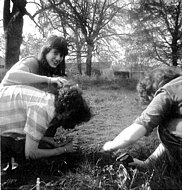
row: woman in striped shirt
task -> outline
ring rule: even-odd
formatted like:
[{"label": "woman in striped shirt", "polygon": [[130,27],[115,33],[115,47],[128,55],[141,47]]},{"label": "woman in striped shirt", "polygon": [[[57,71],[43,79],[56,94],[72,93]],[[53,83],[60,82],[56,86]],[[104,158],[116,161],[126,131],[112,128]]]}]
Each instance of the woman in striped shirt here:
[{"label": "woman in striped shirt", "polygon": [[[56,95],[38,89],[30,86],[20,85],[4,86],[0,88],[0,117],[1,147],[1,164],[10,162],[11,157],[14,157],[16,161],[28,159],[37,159],[59,155],[65,153],[73,152],[77,150],[78,145],[76,140],[70,141],[64,145],[54,141],[53,137],[58,127],[62,126],[65,129],[71,129],[83,122],[89,121],[91,117],[91,112],[89,107],[82,95],[81,90],[74,86],[67,88],[61,88]],[[39,146],[41,141],[45,141],[50,145],[48,149]],[[25,136],[25,140],[22,141],[17,139],[22,136]],[[14,134],[16,138],[12,138]]]}]

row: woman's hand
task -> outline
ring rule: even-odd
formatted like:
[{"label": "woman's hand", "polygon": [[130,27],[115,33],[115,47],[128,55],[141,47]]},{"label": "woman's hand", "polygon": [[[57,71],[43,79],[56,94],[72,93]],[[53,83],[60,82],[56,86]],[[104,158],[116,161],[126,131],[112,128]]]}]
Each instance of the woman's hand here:
[{"label": "woman's hand", "polygon": [[102,151],[111,151],[112,149],[112,145],[113,147],[112,142],[113,141],[109,141],[105,143],[102,149],[104,150]]},{"label": "woman's hand", "polygon": [[73,140],[73,141],[69,143],[64,146],[65,149],[65,153],[69,153],[77,151],[78,147],[78,140],[77,139]]},{"label": "woman's hand", "polygon": [[134,158],[133,160],[134,162],[129,163],[129,166],[134,166],[140,168],[147,169],[149,167],[148,164],[147,165],[145,161],[142,161],[138,159]]},{"label": "woman's hand", "polygon": [[65,86],[70,86],[70,82],[66,79],[65,79],[62,77],[50,77],[49,80],[49,84],[57,84],[59,88],[61,88]]}]

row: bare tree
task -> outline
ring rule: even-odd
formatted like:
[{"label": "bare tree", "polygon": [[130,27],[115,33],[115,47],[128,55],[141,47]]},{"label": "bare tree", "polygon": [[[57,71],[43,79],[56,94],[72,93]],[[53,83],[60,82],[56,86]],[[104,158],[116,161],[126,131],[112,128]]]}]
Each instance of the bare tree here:
[{"label": "bare tree", "polygon": [[116,0],[115,1],[105,0],[101,1],[97,0],[91,0],[93,1],[86,0],[82,0],[78,1],[74,0],[67,0],[65,2],[70,9],[84,37],[87,47],[86,71],[86,73],[89,77],[91,75],[92,63],[92,56],[94,49],[94,45],[99,38],[102,34],[102,31],[104,28],[117,14],[121,8],[117,3],[120,1]]},{"label": "bare tree", "polygon": [[181,63],[182,53],[181,55],[182,47],[182,0],[167,0],[169,1],[161,0],[140,0],[134,9],[131,10],[131,18],[133,15],[133,20],[134,20],[133,24],[137,40],[137,44],[140,46],[144,46],[144,45],[148,46],[153,49],[153,53],[150,53],[156,60],[164,64],[176,66]]},{"label": "bare tree", "polygon": [[[76,48],[77,58],[77,64],[79,72],[82,73],[81,64],[81,54],[83,54],[83,50],[86,54],[86,74],[90,76],[92,67],[92,57],[96,42],[103,37],[104,29],[112,20],[118,13],[122,8],[119,4],[120,0],[102,0],[104,1],[96,0],[78,0],[80,1],[74,0],[65,0],[61,1],[55,0],[49,0],[46,2],[40,0],[43,10],[45,7],[49,7],[47,16],[53,28],[58,30],[70,39],[71,42],[74,42]],[[44,11],[44,16],[46,14]]]},{"label": "bare tree", "polygon": [[[71,13],[69,8],[65,5],[64,1],[57,1],[48,0],[48,2],[46,2],[42,0],[40,0],[40,6],[41,4],[39,11],[39,20],[41,19],[45,21],[42,24],[42,26],[46,25],[46,28],[52,28],[52,30],[56,30],[60,32],[67,39],[68,39],[70,47],[70,52],[69,54],[73,56],[71,57],[76,57],[77,65],[77,69],[80,74],[82,74],[82,69],[81,60],[82,54],[81,52],[85,42],[84,38],[76,21],[73,14]],[[47,10],[45,11],[44,11],[40,13],[41,10]]]}]

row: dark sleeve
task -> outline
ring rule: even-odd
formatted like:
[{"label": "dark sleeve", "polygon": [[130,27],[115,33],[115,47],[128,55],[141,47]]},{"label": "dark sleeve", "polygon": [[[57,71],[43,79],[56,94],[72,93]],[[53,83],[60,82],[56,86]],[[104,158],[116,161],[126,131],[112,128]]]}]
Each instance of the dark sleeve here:
[{"label": "dark sleeve", "polygon": [[172,101],[171,97],[166,91],[162,90],[154,97],[154,98],[152,101],[148,106],[142,113],[134,122],[135,123],[142,125],[147,129],[147,133],[146,136],[147,136],[152,132],[154,128],[161,124],[169,115],[172,107]]}]

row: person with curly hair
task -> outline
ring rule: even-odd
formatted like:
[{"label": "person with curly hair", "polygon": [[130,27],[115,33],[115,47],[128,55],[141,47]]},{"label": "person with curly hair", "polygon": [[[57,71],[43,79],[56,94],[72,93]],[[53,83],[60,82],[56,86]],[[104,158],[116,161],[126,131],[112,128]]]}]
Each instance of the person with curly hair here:
[{"label": "person with curly hair", "polygon": [[[20,85],[4,86],[0,88],[0,117],[1,155],[1,164],[10,162],[11,158],[13,157],[17,163],[22,160],[37,159],[55,156],[76,151],[78,147],[77,141],[73,139],[73,140],[63,144],[61,144],[53,139],[57,129],[60,125],[64,129],[73,129],[77,125],[83,122],[86,122],[90,120],[92,116],[90,107],[82,95],[82,91],[78,87],[74,86],[59,89],[56,95],[38,89],[30,86]],[[50,146],[43,146],[46,144]]]},{"label": "person with curly hair", "polygon": [[154,96],[157,90],[165,84],[178,77],[182,75],[181,71],[179,69],[172,67],[160,67],[162,68],[153,69],[152,71],[145,74],[144,78],[141,79],[137,85],[137,91],[141,101],[144,104],[149,104],[154,97]]},{"label": "person with curly hair", "polygon": [[144,136],[148,136],[152,132],[154,128],[158,127],[158,132],[159,138],[161,142],[157,148],[151,156],[144,161],[139,160],[134,157],[134,162],[129,164],[145,168],[149,168],[154,167],[157,161],[165,154],[169,159],[173,163],[182,164],[182,103],[182,76],[181,72],[174,68],[170,67],[166,67],[164,68],[157,68],[148,73],[137,85],[138,92],[140,96],[144,102],[150,102],[146,109],[142,113],[130,126],[126,128],[116,137],[111,141],[106,142],[103,147],[103,151],[112,151],[125,148],[133,144],[137,141]]},{"label": "person with curly hair", "polygon": [[49,37],[41,49],[39,53],[38,57],[33,56],[29,56],[22,59],[10,68],[10,69],[6,74],[1,82],[0,86],[19,85],[30,85],[40,89],[44,89],[48,90],[48,87],[54,86],[55,83],[57,87],[61,87],[66,84],[66,85],[70,83],[69,82],[65,77],[66,76],[65,71],[65,58],[67,54],[68,56],[68,45],[67,40],[62,37],[54,35]]}]

